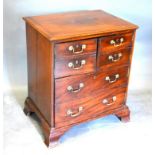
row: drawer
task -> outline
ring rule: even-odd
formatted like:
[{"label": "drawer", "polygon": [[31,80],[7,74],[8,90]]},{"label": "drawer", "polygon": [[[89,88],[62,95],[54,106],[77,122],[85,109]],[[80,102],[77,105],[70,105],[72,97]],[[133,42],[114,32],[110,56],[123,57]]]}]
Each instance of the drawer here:
[{"label": "drawer", "polygon": [[56,104],[55,107],[55,119],[56,127],[60,127],[65,126],[83,121],[90,119],[92,119],[103,113],[116,108],[120,107],[125,101],[126,89],[128,88],[124,87],[120,87],[120,88],[107,89],[106,91],[102,91],[101,93],[96,95],[94,98],[89,100],[85,102],[82,102],[78,100],[74,103],[70,103]]},{"label": "drawer", "polygon": [[64,43],[60,43],[55,45],[55,52],[56,58],[69,56],[83,54],[89,54],[96,53],[97,47],[97,39],[91,39],[87,40],[83,40],[71,42]]},{"label": "drawer", "polygon": [[125,33],[127,34],[122,34],[110,36],[100,38],[99,45],[99,51],[104,54],[105,52],[110,51],[115,51],[120,49],[125,48],[129,46],[132,46],[133,34],[134,33]]},{"label": "drawer", "polygon": [[87,55],[72,57],[70,57],[66,59],[55,59],[55,76],[56,78],[63,77],[71,75],[74,75],[86,73],[94,72],[96,68],[96,54],[92,54],[94,55]]},{"label": "drawer", "polygon": [[104,69],[108,67],[108,68],[110,67],[114,67],[124,65],[129,65],[131,60],[131,48],[127,48],[125,49],[114,51],[106,52],[105,51],[103,55],[102,52],[100,55],[99,53],[98,59],[99,67]]},{"label": "drawer", "polygon": [[123,67],[121,68],[115,69],[97,73],[98,74],[87,74],[76,76],[72,76],[55,80],[55,102],[56,104],[71,103],[76,103],[77,101],[84,102],[90,99],[93,99],[95,95],[99,93],[104,91],[106,89],[114,88],[122,86],[127,86],[128,78],[128,67]]}]

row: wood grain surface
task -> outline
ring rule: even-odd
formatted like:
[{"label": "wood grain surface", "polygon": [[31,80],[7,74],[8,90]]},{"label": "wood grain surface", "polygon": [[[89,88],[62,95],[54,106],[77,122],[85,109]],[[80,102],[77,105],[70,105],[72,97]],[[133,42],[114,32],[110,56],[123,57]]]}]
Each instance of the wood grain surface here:
[{"label": "wood grain surface", "polygon": [[[97,51],[97,39],[95,38],[96,39],[81,40],[77,41],[73,41],[64,43],[60,43],[55,45],[55,54],[56,58],[68,57],[72,56],[89,54],[93,54],[94,52],[94,55]],[[84,52],[79,53],[77,52],[83,50],[81,49],[82,45],[86,45],[86,48],[82,51]],[[72,46],[73,46],[73,47],[75,51],[73,54],[73,51],[69,51],[69,47]]]},{"label": "wood grain surface", "polygon": [[[111,70],[103,72],[104,71],[99,72],[95,74],[86,74],[77,76],[73,76],[55,80],[55,91],[56,89],[55,96],[55,104],[71,103],[80,102],[78,101],[83,102],[94,98],[94,96],[100,92],[107,92],[104,90],[111,88],[119,87],[123,86],[127,86],[128,76],[128,67],[125,67],[121,68]],[[84,87],[78,92],[67,91],[67,87],[72,85],[73,89],[79,89],[80,82],[81,83],[83,83]],[[104,79],[108,76],[112,79],[110,80],[114,80],[116,74],[119,74],[119,78],[115,81],[117,82],[110,83]]]},{"label": "wood grain surface", "polygon": [[[95,72],[96,68],[96,54],[92,54],[90,55],[85,55],[73,57],[71,57],[64,59],[55,59],[55,78],[65,77],[66,76],[82,74],[86,73],[90,73]],[[68,65],[69,63],[73,63],[74,64],[74,68],[72,66],[71,69]],[[82,65],[81,62],[84,61],[85,61],[85,64]],[[74,69],[75,68],[80,68],[78,69]],[[78,62],[77,64],[75,63]]]},{"label": "wood grain surface", "polygon": [[24,20],[28,23],[50,40],[62,40],[66,39],[71,38],[93,35],[104,35],[108,33],[117,32],[115,31],[133,30],[138,28],[137,26],[129,22],[112,15],[101,10],[96,10],[92,11],[79,11],[73,12],[59,13],[46,15],[29,17],[24,17]]},{"label": "wood grain surface", "polygon": [[112,114],[116,115],[121,121],[129,121],[130,115],[130,111],[126,104],[130,70],[134,46],[135,32],[138,27],[134,24],[133,24],[100,10],[95,10],[93,11],[81,11],[65,13],[61,13],[29,17],[24,17],[26,24],[27,50],[28,74],[28,96],[25,101],[24,112],[27,114],[35,113],[39,117],[45,138],[46,145],[50,146],[54,146],[62,135],[73,126],[85,122],[89,121]]},{"label": "wood grain surface", "polygon": [[[85,102],[83,102],[80,100],[76,100],[76,102],[69,102],[58,104],[55,105],[55,110],[56,114],[55,119],[56,127],[60,127],[69,125],[70,124],[76,124],[77,122],[81,122],[89,118],[94,117],[101,113],[102,113],[111,109],[116,109],[114,108],[120,107],[120,105],[124,104],[124,99],[126,91],[126,87],[122,87],[118,89],[116,88],[115,88],[103,91],[100,93],[96,94],[96,97],[94,94],[94,98],[89,100]],[[73,113],[78,113],[78,111],[79,107],[83,107],[81,114],[75,117],[68,116],[67,114],[67,110],[69,110],[69,109],[73,111]],[[111,105],[107,105],[102,103],[104,99],[110,100],[108,101],[111,102]],[[112,101],[112,97],[115,96],[117,98],[115,102]]]}]

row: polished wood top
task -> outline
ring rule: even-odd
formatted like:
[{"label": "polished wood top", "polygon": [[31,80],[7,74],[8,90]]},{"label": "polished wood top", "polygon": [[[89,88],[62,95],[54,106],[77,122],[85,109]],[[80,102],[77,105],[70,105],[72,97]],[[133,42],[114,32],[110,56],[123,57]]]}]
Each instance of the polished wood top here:
[{"label": "polished wood top", "polygon": [[23,19],[38,31],[43,35],[50,40],[63,40],[71,38],[76,38],[86,36],[98,35],[102,35],[116,32],[121,31],[129,30],[133,30],[138,28],[138,26],[112,15],[101,10],[95,10],[93,11],[80,11],[72,12],[60,13],[45,15],[40,16],[24,17]]}]

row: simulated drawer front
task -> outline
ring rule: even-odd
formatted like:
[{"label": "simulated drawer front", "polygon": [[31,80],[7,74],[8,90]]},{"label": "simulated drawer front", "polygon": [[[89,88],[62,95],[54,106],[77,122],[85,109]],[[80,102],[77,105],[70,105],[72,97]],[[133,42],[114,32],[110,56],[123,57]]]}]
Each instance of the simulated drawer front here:
[{"label": "simulated drawer front", "polygon": [[107,68],[111,67],[115,67],[119,66],[118,67],[122,65],[129,65],[131,60],[131,50],[133,49],[129,48],[125,48],[127,49],[123,49],[115,51],[110,51],[100,52],[98,56],[98,64],[99,68],[107,69]]},{"label": "simulated drawer front", "polygon": [[95,72],[96,68],[96,54],[90,54],[92,55],[87,55],[71,57],[66,58],[62,59],[55,59],[55,78],[58,78],[72,75],[76,75],[86,73],[90,73]]},{"label": "simulated drawer front", "polygon": [[93,99],[95,95],[106,90],[107,89],[116,87],[127,86],[128,76],[128,67],[120,67],[122,68],[118,68],[111,70],[103,72],[100,72],[95,75],[93,74],[88,74],[76,76],[74,76],[58,79],[55,80],[55,91],[56,89],[55,96],[55,104],[74,103],[78,102],[77,101],[77,100],[82,102],[86,101],[90,99]]},{"label": "simulated drawer front", "polygon": [[104,54],[104,52],[112,51],[116,51],[120,49],[126,48],[127,47],[132,46],[133,37],[133,33],[127,33],[125,34],[121,34],[109,36],[104,37],[100,38],[99,43],[99,51]]},{"label": "simulated drawer front", "polygon": [[109,110],[117,108],[123,104],[124,104],[125,94],[126,96],[126,87],[124,87],[117,89],[118,88],[109,89],[98,94],[92,99],[89,100],[85,102],[80,100],[76,100],[76,102],[72,103],[73,102],[68,103],[68,102],[55,105],[55,121],[56,127],[66,126],[72,124],[80,122],[86,120],[91,119]]},{"label": "simulated drawer front", "polygon": [[97,47],[97,39],[90,39],[88,40],[83,40],[70,42],[64,43],[60,43],[55,45],[55,52],[56,58],[70,56],[74,56],[84,54],[91,54],[96,53]]}]

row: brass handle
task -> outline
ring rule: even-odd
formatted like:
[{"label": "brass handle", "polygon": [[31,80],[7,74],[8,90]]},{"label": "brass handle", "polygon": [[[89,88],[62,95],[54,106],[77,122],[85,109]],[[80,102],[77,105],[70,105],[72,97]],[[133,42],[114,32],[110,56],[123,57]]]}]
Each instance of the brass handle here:
[{"label": "brass handle", "polygon": [[81,69],[83,66],[84,65],[86,64],[86,60],[80,60],[82,61],[77,60],[74,62],[70,62],[68,63],[68,67],[74,69]]},{"label": "brass handle", "polygon": [[124,38],[122,36],[122,38],[114,40],[110,40],[110,44],[115,46],[115,47],[119,46],[124,42]]},{"label": "brass handle", "polygon": [[81,105],[78,109],[78,112],[76,113],[74,113],[71,109],[67,110],[67,116],[76,117],[80,115],[83,110],[83,107]]},{"label": "brass handle", "polygon": [[108,99],[104,99],[103,98],[102,103],[106,105],[110,105],[114,104],[114,103],[116,100],[117,99],[116,96],[113,96],[112,99],[111,103]]},{"label": "brass handle", "polygon": [[110,76],[106,76],[105,80],[108,81],[110,82],[108,83],[112,83],[116,82],[116,80],[120,77],[119,74],[116,74],[115,76],[114,74],[115,78],[114,80],[111,80]]},{"label": "brass handle", "polygon": [[84,44],[82,45],[81,46],[81,50],[79,51],[74,50],[77,48],[79,48],[79,45],[74,46],[76,47],[72,46],[70,46],[69,45],[68,50],[75,54],[78,54],[83,52],[84,50],[85,48],[86,50],[86,45]]},{"label": "brass handle", "polygon": [[72,86],[68,86],[67,89],[68,91],[73,92],[75,93],[80,91],[84,86],[84,84],[82,83],[80,83],[78,89],[74,89]]},{"label": "brass handle", "polygon": [[122,58],[122,53],[117,53],[119,54],[109,55],[108,60],[114,62],[118,62],[116,61],[120,60],[121,56]]}]

